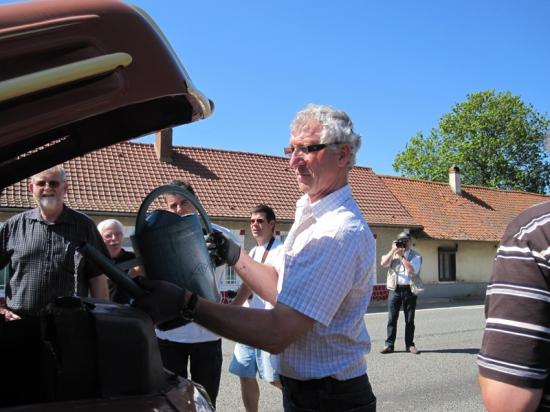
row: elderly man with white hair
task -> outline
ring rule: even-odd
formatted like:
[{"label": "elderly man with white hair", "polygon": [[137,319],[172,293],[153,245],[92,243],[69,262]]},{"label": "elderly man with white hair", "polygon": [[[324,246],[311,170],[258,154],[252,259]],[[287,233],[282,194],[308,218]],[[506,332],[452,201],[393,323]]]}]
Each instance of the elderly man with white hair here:
[{"label": "elderly man with white hair", "polygon": [[231,240],[218,233],[210,236],[207,243],[216,262],[232,265],[250,289],[275,306],[268,310],[217,304],[203,299],[170,283],[137,277],[139,283],[152,293],[136,299],[136,305],[151,314],[155,323],[177,318],[196,322],[225,337],[278,355],[278,367],[283,387],[283,406],[285,411],[376,411],[376,401],[367,374],[366,354],[370,351],[370,338],[363,318],[372,294],[376,262],[374,238],[353,196],[348,180],[348,175],[355,162],[355,155],[360,145],[360,136],[354,132],[352,122],[346,113],[326,106],[310,105],[298,114],[291,125],[290,141],[284,150],[303,196],[297,202],[294,223],[283,245],[283,250],[273,267],[257,262]]},{"label": "elderly man with white hair", "polygon": [[[115,219],[106,219],[99,223],[97,227],[100,233],[111,258],[116,265],[136,258],[135,254],[122,248],[123,244],[124,236],[123,226],[121,222]],[[109,280],[109,295],[111,300],[118,303],[125,304],[130,303],[131,296],[123,290],[119,289],[117,284]],[[134,277],[141,273],[137,266],[128,270],[129,276]]]},{"label": "elderly man with white hair", "polygon": [[22,317],[37,317],[46,306],[60,296],[89,296],[107,299],[108,295],[106,278],[97,267],[82,258],[77,248],[80,243],[86,242],[108,254],[94,223],[89,217],[66,206],[64,200],[69,188],[64,168],[60,165],[38,173],[31,178],[28,187],[38,207],[16,215],[7,220],[0,229],[0,266],[9,265],[11,275],[6,286],[6,298],[7,308],[1,308],[0,312],[6,320],[16,320]]}]

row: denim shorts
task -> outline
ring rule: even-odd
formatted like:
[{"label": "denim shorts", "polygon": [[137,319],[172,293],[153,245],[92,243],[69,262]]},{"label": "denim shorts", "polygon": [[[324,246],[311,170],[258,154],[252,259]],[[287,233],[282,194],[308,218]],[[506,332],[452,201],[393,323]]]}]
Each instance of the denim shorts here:
[{"label": "denim shorts", "polygon": [[257,373],[262,379],[269,382],[279,381],[279,377],[272,364],[271,359],[272,355],[267,352],[240,343],[236,343],[233,357],[229,367],[229,372],[240,377],[247,378],[255,378]]}]

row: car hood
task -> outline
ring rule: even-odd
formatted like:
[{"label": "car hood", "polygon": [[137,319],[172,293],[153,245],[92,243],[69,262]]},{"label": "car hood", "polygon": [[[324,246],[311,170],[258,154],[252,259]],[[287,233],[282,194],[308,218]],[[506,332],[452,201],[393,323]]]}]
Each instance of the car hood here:
[{"label": "car hood", "polygon": [[46,0],[4,5],[0,6],[0,126],[0,189],[47,168],[106,146],[160,130],[206,118],[212,113],[213,103],[195,88],[188,74],[159,28],[144,12],[136,7],[115,0],[82,0],[71,2],[64,0]]}]

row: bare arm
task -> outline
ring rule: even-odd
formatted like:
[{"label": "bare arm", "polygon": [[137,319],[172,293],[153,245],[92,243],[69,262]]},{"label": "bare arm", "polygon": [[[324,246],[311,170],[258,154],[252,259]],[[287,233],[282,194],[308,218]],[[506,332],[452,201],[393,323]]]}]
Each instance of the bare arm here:
[{"label": "bare arm", "polygon": [[[211,302],[198,297],[195,307],[194,319],[197,323],[222,336],[254,347],[263,349],[272,353],[279,353],[292,343],[308,332],[313,326],[315,321],[290,307],[278,302],[273,309],[253,309]],[[133,305],[149,314],[155,323],[159,324],[180,316],[183,304],[189,305],[191,293],[170,282],[155,281],[139,276],[135,281],[142,287],[150,292],[135,299]]]},{"label": "bare arm", "polygon": [[395,253],[398,249],[394,241],[392,244],[392,247],[390,251],[386,254],[382,256],[380,264],[383,267],[389,267],[392,258]]},{"label": "bare arm", "polygon": [[106,299],[104,300],[109,300],[108,285],[106,276],[104,274],[89,279],[91,296],[95,298]]},{"label": "bare arm", "polygon": [[479,380],[481,391],[481,396],[484,404],[488,412],[526,412],[535,411],[540,403],[542,395],[542,389],[523,388],[506,383],[487,378],[480,375]]},{"label": "bare arm", "polygon": [[274,267],[269,265],[263,264],[255,261],[242,250],[241,251],[239,259],[234,266],[234,268],[242,279],[250,289],[265,300],[275,306],[277,296],[277,287],[278,275]]},{"label": "bare arm", "polygon": [[278,303],[272,310],[243,308],[244,307],[217,304],[200,298],[196,308],[195,321],[216,333],[229,339],[247,344],[251,346],[265,350],[271,353],[280,353],[289,345],[303,335],[313,327],[315,321],[288,306]]},{"label": "bare arm", "polygon": [[239,288],[235,297],[230,304],[233,305],[242,306],[251,294],[252,292],[249,287],[245,284],[243,282]]}]

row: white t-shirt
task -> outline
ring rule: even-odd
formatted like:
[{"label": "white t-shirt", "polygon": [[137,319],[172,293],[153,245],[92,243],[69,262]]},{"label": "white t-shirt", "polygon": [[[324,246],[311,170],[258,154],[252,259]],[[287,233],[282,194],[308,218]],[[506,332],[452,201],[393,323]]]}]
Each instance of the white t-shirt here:
[{"label": "white t-shirt", "polygon": [[[410,285],[410,280],[409,275],[404,265],[401,263],[396,271],[397,275],[397,285]],[[421,259],[420,255],[416,255],[409,261],[414,270],[414,273],[419,273],[421,264]],[[405,258],[409,259],[410,250],[406,250],[404,254]]]},{"label": "white t-shirt", "polygon": [[[161,331],[156,328],[156,334],[158,338],[174,342],[185,343],[197,343],[214,341],[220,339],[220,336],[201,326],[195,323],[191,323],[168,331]],[[211,224],[213,228],[223,233],[227,237],[237,243],[240,243],[234,234],[227,228],[215,224]],[[226,270],[226,265],[223,265],[216,268],[214,275],[215,277],[216,284],[219,288],[223,275]]]},{"label": "white t-shirt", "polygon": [[[275,266],[279,255],[283,250],[283,243],[279,239],[275,238],[264,263],[268,265]],[[263,300],[262,298],[255,294],[254,293],[252,299],[247,299],[243,305],[245,307],[264,309],[271,309],[273,306],[268,302]],[[264,244],[256,246],[250,250],[249,254],[256,262],[261,262],[264,253],[269,243],[269,242],[264,243]],[[280,291],[280,287],[278,290]]]}]

